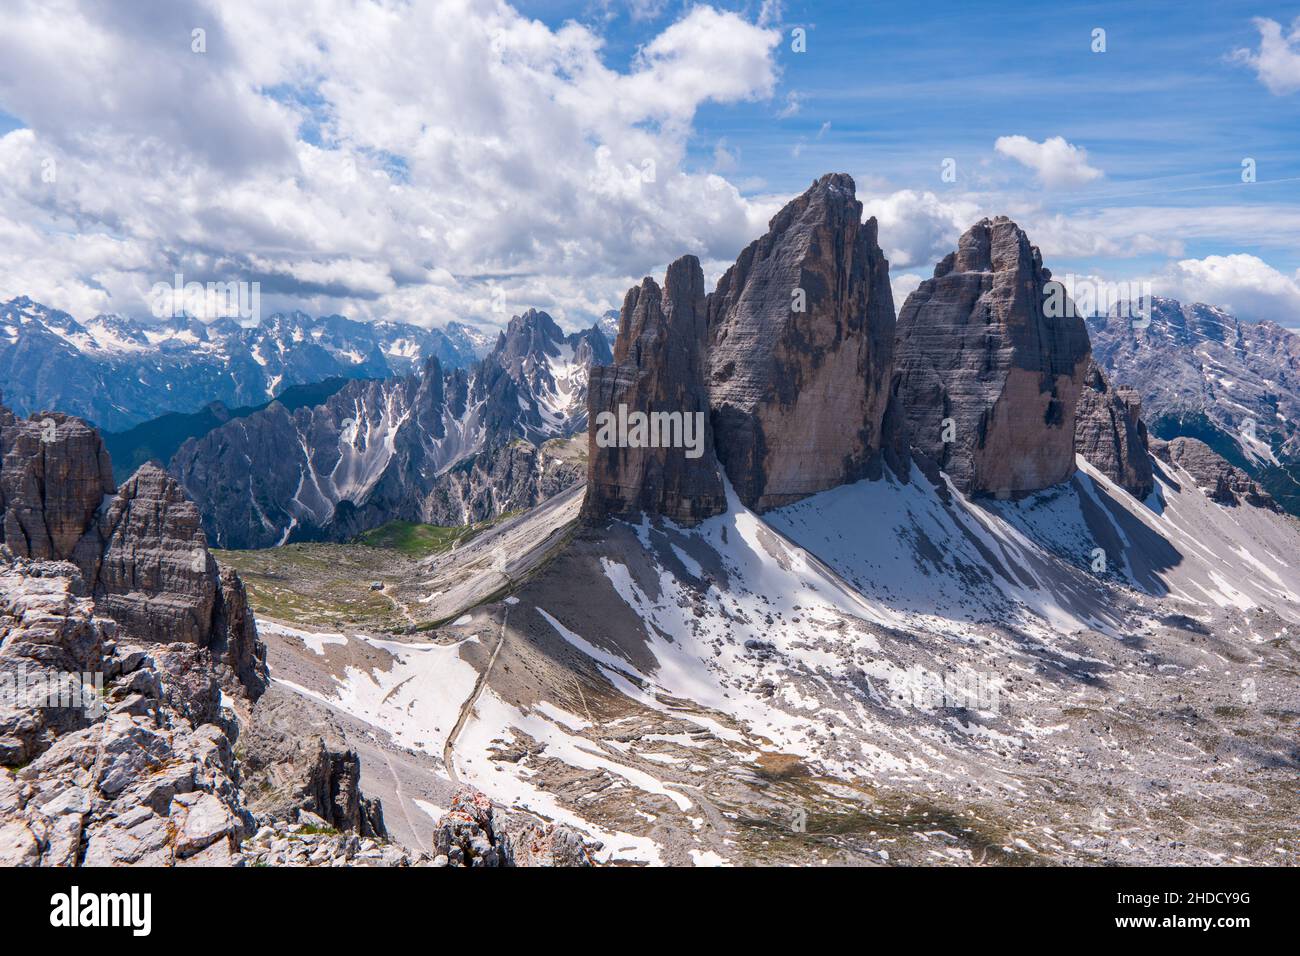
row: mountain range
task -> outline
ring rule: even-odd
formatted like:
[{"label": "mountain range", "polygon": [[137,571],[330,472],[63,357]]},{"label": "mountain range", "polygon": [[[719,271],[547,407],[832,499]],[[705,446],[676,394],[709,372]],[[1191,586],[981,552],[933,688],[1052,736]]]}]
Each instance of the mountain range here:
[{"label": "mountain range", "polygon": [[1121,306],[1087,320],[1096,361],[1114,379],[1132,384],[1142,403],[1152,434],[1160,438],[1195,437],[1258,480],[1291,514],[1300,514],[1300,336],[1274,322],[1245,322],[1216,307],[1203,304],[1188,305],[1155,296],[1147,323],[1135,324],[1119,316]]},{"label": "mountain range", "polygon": [[381,378],[417,371],[431,356],[450,369],[470,365],[491,345],[482,332],[457,322],[440,331],[396,322],[359,322],[336,315],[314,318],[302,312],[272,314],[250,327],[225,318],[206,323],[186,316],[148,323],[106,313],[84,322],[21,296],[0,304],[0,391],[11,408],[19,414],[50,410],[76,415],[109,431],[122,431],[168,412],[194,413],[215,400],[231,407],[263,404],[291,386],[316,383],[332,377]]},{"label": "mountain range", "polygon": [[[599,328],[566,336],[544,312],[520,314],[478,364],[347,383],[319,404],[290,410],[274,402],[184,443],[166,471],[147,463],[114,491],[108,454],[94,431],[74,418],[0,415],[1,572],[6,582],[0,665],[105,662],[112,710],[102,723],[0,710],[0,824],[0,861],[346,864],[348,840],[301,846],[304,825],[387,842],[372,859],[444,865],[559,864],[1297,864],[1297,635],[1300,631],[1300,526],[1257,477],[1193,435],[1161,436],[1178,401],[1228,435],[1239,387],[1242,409],[1278,407],[1232,454],[1263,463],[1286,419],[1284,338],[1203,308],[1162,303],[1143,334],[1043,308],[1053,273],[1022,227],[1002,215],[977,221],[897,309],[875,219],[865,219],[852,177],[828,173],[780,210],[709,291],[698,259],[686,254],[626,292],[612,351]],[[393,518],[475,527],[442,540],[352,535]],[[1125,379],[1125,364],[1157,377],[1167,349],[1174,383]],[[210,555],[208,544],[287,545]],[[118,640],[92,639],[111,619]]]},{"label": "mountain range", "polygon": [[393,519],[444,525],[468,524],[532,506],[581,477],[581,472],[551,440],[566,440],[586,430],[587,367],[609,359],[608,341],[596,328],[566,335],[547,313],[531,310],[513,319],[489,354],[467,369],[445,369],[435,356],[419,372],[384,380],[350,381],[319,405],[292,410],[280,403],[227,422],[181,445],[168,467],[199,507],[210,539],[222,548],[268,547],[292,540],[345,540]]}]

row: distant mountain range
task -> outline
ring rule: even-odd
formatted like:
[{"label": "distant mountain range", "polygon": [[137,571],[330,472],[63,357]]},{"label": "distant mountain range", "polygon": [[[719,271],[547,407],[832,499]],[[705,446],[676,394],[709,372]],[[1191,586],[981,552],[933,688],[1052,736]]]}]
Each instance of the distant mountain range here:
[{"label": "distant mountain range", "polygon": [[199,507],[210,542],[222,548],[254,548],[310,539],[344,540],[393,519],[459,526],[530,506],[580,479],[582,469],[562,452],[544,447],[552,439],[567,439],[586,430],[588,368],[611,360],[607,338],[596,328],[566,335],[547,313],[531,310],[513,319],[488,355],[467,369],[446,367],[433,355],[421,371],[385,380],[350,380],[317,405],[292,409],[279,402],[225,422],[185,442],[170,460],[170,469]]},{"label": "distant mountain range", "polygon": [[[247,417],[268,407],[271,402],[231,409],[217,400],[192,413],[171,412],[121,432],[103,432],[102,437],[112,459],[114,480],[121,483],[141,465],[149,461],[168,462],[186,441],[200,437],[231,420]],[[289,411],[321,404],[352,379],[335,377],[321,382],[291,386],[272,399]]]},{"label": "distant mountain range", "polygon": [[1171,299],[1155,297],[1148,326],[1135,325],[1117,313],[1088,319],[1094,359],[1111,380],[1132,385],[1142,400],[1143,415],[1153,435],[1164,440],[1182,436],[1198,438],[1231,463],[1249,473],[1291,513],[1300,515],[1300,336],[1272,322],[1245,322],[1221,309],[1203,304],[1185,305]]},{"label": "distant mountain range", "polygon": [[397,322],[360,322],[336,315],[314,318],[302,312],[277,313],[248,328],[226,318],[206,323],[184,316],[150,324],[118,315],[104,314],[82,322],[23,296],[0,304],[0,393],[18,415],[51,409],[79,416],[108,431],[121,431],[169,412],[193,413],[215,400],[231,407],[260,405],[294,386],[338,378],[385,378],[412,373],[434,357],[445,368],[467,367],[488,351],[493,341],[490,335],[462,323],[450,323],[443,331]]}]

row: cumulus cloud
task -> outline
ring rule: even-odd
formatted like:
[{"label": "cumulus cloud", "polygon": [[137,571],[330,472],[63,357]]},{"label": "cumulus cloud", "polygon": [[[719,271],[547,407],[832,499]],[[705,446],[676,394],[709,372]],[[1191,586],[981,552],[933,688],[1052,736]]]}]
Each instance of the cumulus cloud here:
[{"label": "cumulus cloud", "polygon": [[1035,172],[1040,183],[1047,188],[1068,188],[1082,185],[1102,177],[1102,171],[1087,164],[1087,150],[1069,143],[1062,137],[1056,136],[1039,143],[1020,135],[998,137],[995,143],[995,150],[1031,169]]},{"label": "cumulus cloud", "polygon": [[1155,293],[1188,302],[1202,302],[1221,307],[1243,319],[1251,321],[1268,320],[1289,327],[1300,325],[1300,271],[1292,277],[1282,273],[1254,255],[1237,253],[1229,255],[1213,255],[1200,259],[1183,259],[1172,264],[1152,281]]},{"label": "cumulus cloud", "polygon": [[908,295],[918,287],[925,277],[912,273],[891,273],[891,290],[896,312],[901,312]]},{"label": "cumulus cloud", "polygon": [[[187,281],[261,281],[265,308],[289,306],[432,323],[484,316],[498,288],[516,311],[534,305],[577,320],[617,306],[628,284],[686,251],[710,260],[731,257],[764,226],[770,205],[747,198],[720,174],[687,170],[685,149],[701,106],[772,98],[780,33],[708,6],[695,6],[645,44],[624,70],[605,65],[600,35],[574,22],[552,29],[499,0],[415,0],[405,5],[314,0],[292,5],[183,0],[166,3],[102,4],[88,0],[13,0],[0,6],[0,108],[24,124],[0,140],[0,298],[27,293],[82,316],[103,310],[142,313],[151,286],[182,271]],[[205,29],[205,53],[192,50],[192,30]]]},{"label": "cumulus cloud", "polygon": [[1243,48],[1235,50],[1231,58],[1254,69],[1260,81],[1275,95],[1286,95],[1300,90],[1300,16],[1291,23],[1290,33],[1284,33],[1282,24],[1269,18],[1255,18],[1253,22],[1260,35],[1260,42],[1258,50]]},{"label": "cumulus cloud", "polygon": [[930,191],[900,190],[881,197],[864,197],[864,217],[875,216],[879,222],[879,241],[893,270],[915,268],[930,270],[937,261],[954,249],[961,234],[981,217],[979,204],[967,199],[944,199]]}]

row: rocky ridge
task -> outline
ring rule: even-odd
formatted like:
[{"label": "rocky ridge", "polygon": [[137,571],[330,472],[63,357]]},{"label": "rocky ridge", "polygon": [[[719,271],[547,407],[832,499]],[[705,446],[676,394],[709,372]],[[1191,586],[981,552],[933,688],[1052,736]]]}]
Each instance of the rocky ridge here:
[{"label": "rocky ridge", "polygon": [[1152,453],[1160,460],[1184,470],[1193,477],[1211,500],[1230,506],[1244,504],[1277,512],[1283,511],[1275,500],[1242,470],[1232,465],[1199,440],[1186,437],[1179,437],[1167,442],[1157,439],[1151,443]]},{"label": "rocky ridge", "polygon": [[[5,531],[0,554],[0,865],[226,865],[242,863],[241,840],[259,827],[246,795],[244,770],[235,754],[236,742],[268,685],[265,654],[238,575],[218,569],[207,549],[195,507],[160,468],[145,465],[116,492],[104,478],[112,468],[97,432],[75,419],[43,414],[22,421],[0,406],[0,478]],[[306,765],[305,776],[322,778],[329,794],[347,793],[337,824],[383,838],[382,813],[356,792],[356,756],[334,752],[318,738],[299,742],[316,757]]]},{"label": "rocky ridge", "polygon": [[1141,417],[1141,401],[1136,390],[1127,386],[1112,387],[1096,364],[1090,364],[1079,397],[1076,415],[1075,436],[1075,450],[1097,467],[1111,480],[1139,499],[1145,499],[1155,489],[1146,426]]},{"label": "rocky ridge", "polygon": [[266,547],[298,540],[342,540],[394,519],[445,525],[467,524],[531,506],[581,476],[543,448],[550,439],[571,437],[586,428],[587,368],[592,361],[609,361],[605,338],[593,329],[565,336],[547,314],[531,310],[511,321],[491,354],[470,369],[445,370],[432,359],[421,374],[387,380],[349,383],[320,405],[290,412],[277,405],[227,424],[181,446],[169,468],[199,507],[209,539],[224,548]]},{"label": "rocky ridge", "polygon": [[332,377],[384,378],[416,372],[432,356],[445,367],[467,367],[478,359],[476,340],[463,325],[438,331],[404,323],[354,321],[338,315],[313,317],[301,312],[275,313],[247,327],[228,317],[205,322],[186,316],[145,323],[118,315],[101,315],[83,321],[22,296],[0,304],[0,385],[11,407],[20,415],[51,408],[82,417],[109,431],[120,431],[168,412],[193,412],[215,400],[232,407],[262,404],[290,386],[319,382]]}]

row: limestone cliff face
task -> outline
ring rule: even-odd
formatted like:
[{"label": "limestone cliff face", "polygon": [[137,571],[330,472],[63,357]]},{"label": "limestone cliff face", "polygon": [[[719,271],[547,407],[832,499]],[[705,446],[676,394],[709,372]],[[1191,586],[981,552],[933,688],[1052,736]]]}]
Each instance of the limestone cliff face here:
[{"label": "limestone cliff face", "polygon": [[[647,512],[689,525],[726,510],[726,500],[714,452],[707,391],[705,386],[706,302],[702,269],[695,256],[685,256],[669,265],[662,290],[649,276],[625,295],[612,366],[593,366],[589,383],[588,484],[583,514],[589,522]],[[608,423],[632,414],[673,414],[681,427],[678,446],[647,447],[646,441],[624,441]],[[696,448],[686,447],[688,437],[695,440]]]},{"label": "limestone cliff face", "polygon": [[97,606],[139,639],[160,643],[180,642],[205,646],[210,638],[218,591],[216,566],[207,549],[196,506],[186,499],[178,483],[155,464],[146,464],[124,483],[102,513],[96,530],[102,548],[92,578]]},{"label": "limestone cliff face", "polygon": [[1147,428],[1141,418],[1141,401],[1135,389],[1124,386],[1111,387],[1097,364],[1090,364],[1079,399],[1076,416],[1075,450],[1117,484],[1139,499],[1145,499],[1154,489],[1154,481],[1148,448]]},{"label": "limestone cliff face", "polygon": [[40,560],[62,560],[71,558],[75,548],[105,496],[114,492],[110,458],[98,433],[79,419],[53,412],[36,414],[27,420],[17,419],[10,410],[0,405],[0,511],[3,515],[3,542],[16,557]]},{"label": "limestone cliff face", "polygon": [[851,176],[828,173],[771,219],[768,233],[748,246],[709,297],[709,383],[717,454],[742,501],[759,511],[776,507],[872,473],[878,466],[893,364],[894,310],[886,261],[877,242],[876,220],[861,221],[862,211]]},{"label": "limestone cliff face", "polygon": [[899,316],[895,362],[913,446],[945,470],[957,488],[967,494],[1017,495],[1039,490],[1067,479],[1073,473],[1076,407],[1091,353],[1084,321],[1075,316],[1054,317],[1045,313],[1045,284],[1051,279],[1038,250],[1012,220],[999,217],[981,220],[962,236],[957,250],[938,264],[933,278],[925,281],[908,297]]}]

